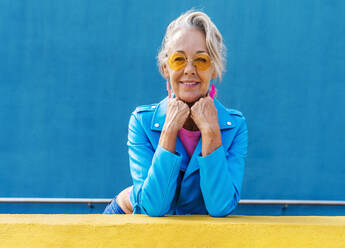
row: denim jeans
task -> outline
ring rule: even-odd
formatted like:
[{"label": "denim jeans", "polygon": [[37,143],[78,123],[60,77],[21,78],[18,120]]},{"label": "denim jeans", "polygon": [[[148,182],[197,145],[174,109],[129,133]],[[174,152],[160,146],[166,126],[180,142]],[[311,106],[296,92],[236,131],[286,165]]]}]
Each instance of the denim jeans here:
[{"label": "denim jeans", "polygon": [[125,213],[121,208],[116,201],[116,197],[117,197],[116,195],[115,198],[110,202],[112,203],[108,204],[103,213],[104,214],[125,214]]}]

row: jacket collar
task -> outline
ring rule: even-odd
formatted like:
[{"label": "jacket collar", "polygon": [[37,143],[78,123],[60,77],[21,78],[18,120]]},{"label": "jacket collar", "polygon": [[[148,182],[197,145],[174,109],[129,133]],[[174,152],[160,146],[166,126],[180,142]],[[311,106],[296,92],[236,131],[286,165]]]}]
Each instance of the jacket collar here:
[{"label": "jacket collar", "polygon": [[[167,97],[161,101],[157,106],[152,119],[151,125],[151,129],[157,131],[161,131],[164,125],[165,120],[168,101],[168,97]],[[235,122],[233,121],[231,116],[225,107],[216,99],[214,99],[215,106],[217,110],[217,112],[219,123],[220,129],[223,130],[229,129],[234,127],[235,126]]]}]

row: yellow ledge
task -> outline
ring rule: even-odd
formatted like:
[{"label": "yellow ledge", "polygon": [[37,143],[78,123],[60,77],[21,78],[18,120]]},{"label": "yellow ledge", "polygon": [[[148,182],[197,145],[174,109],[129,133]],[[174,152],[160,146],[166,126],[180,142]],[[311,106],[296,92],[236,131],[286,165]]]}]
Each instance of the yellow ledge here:
[{"label": "yellow ledge", "polygon": [[181,248],[188,247],[239,247],[243,248],[250,247],[280,248],[289,247],[315,248],[320,247],[345,248],[345,216],[337,217],[278,217],[256,216],[231,216],[224,218],[214,218],[207,216],[171,216],[154,218],[141,215],[8,215],[0,214],[0,247],[8,248],[33,247],[76,247],[80,248],[89,247],[177,247]]}]

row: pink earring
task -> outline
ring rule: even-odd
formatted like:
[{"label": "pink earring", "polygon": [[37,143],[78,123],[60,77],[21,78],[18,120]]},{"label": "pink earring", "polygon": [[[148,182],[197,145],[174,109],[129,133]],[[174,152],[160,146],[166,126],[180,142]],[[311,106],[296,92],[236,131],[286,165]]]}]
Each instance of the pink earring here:
[{"label": "pink earring", "polygon": [[168,92],[168,97],[171,98],[171,92],[169,83],[167,80],[166,84],[166,88]]},{"label": "pink earring", "polygon": [[214,99],[215,91],[215,87],[213,83],[212,84],[210,94],[211,99],[215,100]]}]

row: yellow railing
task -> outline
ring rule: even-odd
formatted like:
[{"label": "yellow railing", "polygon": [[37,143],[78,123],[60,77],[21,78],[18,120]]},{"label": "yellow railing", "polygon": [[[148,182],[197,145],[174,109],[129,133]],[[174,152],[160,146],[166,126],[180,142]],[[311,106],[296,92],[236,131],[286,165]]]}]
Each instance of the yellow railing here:
[{"label": "yellow railing", "polygon": [[0,248],[43,247],[83,247],[174,247],[185,248],[196,247],[235,247],[276,248],[293,247],[314,248],[320,247],[345,248],[345,216],[337,217],[278,217],[256,216],[231,216],[224,218],[214,218],[207,216],[171,216],[154,218],[141,215],[12,215],[2,214],[0,218]]}]

